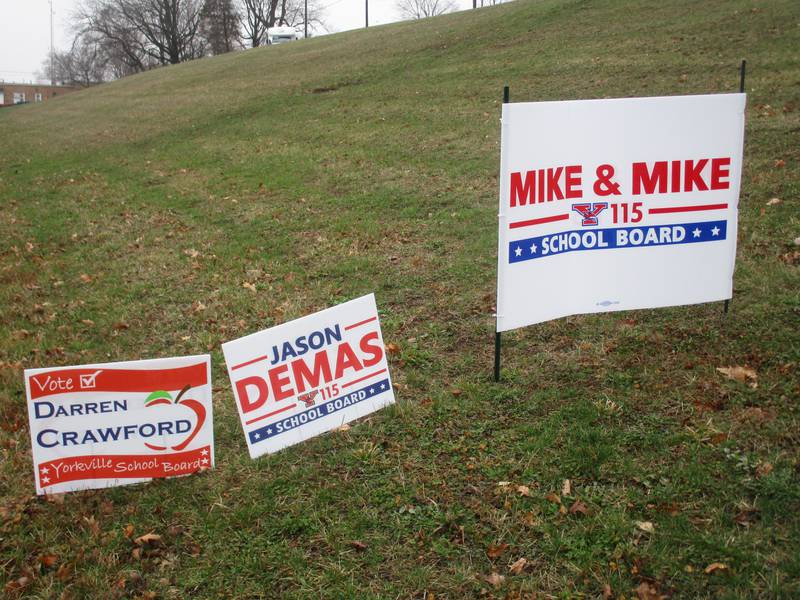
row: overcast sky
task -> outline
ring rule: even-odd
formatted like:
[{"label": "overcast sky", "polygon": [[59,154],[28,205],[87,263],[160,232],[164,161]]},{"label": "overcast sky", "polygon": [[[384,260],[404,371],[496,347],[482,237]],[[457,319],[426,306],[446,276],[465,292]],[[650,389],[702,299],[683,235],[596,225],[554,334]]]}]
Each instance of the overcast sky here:
[{"label": "overcast sky", "polygon": [[[33,81],[44,60],[49,56],[50,40],[50,0],[0,0],[0,80],[22,82]],[[329,31],[334,32],[364,27],[365,0],[319,0],[320,5],[326,7],[324,18]],[[54,14],[53,25],[56,50],[63,50],[70,46],[72,38],[70,31],[69,18],[80,0],[52,0]],[[397,0],[369,0],[369,11],[370,25],[386,24],[400,19],[395,5]],[[461,9],[471,7],[471,0],[455,0],[456,5]]]}]

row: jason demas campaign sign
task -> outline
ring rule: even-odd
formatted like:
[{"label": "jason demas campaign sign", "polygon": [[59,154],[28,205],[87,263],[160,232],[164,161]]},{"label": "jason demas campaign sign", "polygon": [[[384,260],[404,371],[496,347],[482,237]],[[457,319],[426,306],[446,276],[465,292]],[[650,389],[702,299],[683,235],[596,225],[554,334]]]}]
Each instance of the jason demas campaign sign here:
[{"label": "jason demas campaign sign", "polygon": [[745,94],[711,95],[503,104],[502,120],[497,315],[497,332],[569,315],[690,304],[731,298],[736,248],[738,205],[742,160]]},{"label": "jason demas campaign sign", "polygon": [[374,295],[370,294],[302,318],[223,344],[223,349],[249,451],[252,458],[287,447],[366,415],[394,402],[394,397]]},{"label": "jason demas campaign sign", "polygon": [[187,357],[26,370],[25,379],[37,494],[63,492],[120,485],[189,474],[214,465],[210,356],[202,355]]}]

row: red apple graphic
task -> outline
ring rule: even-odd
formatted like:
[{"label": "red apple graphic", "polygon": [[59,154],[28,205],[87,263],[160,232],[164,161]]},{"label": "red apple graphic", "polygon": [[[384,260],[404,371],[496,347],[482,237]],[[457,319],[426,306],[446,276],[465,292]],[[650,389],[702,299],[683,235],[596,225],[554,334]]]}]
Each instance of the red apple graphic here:
[{"label": "red apple graphic", "polygon": [[[196,413],[197,422],[194,428],[190,433],[187,438],[177,445],[171,447],[171,450],[180,451],[186,448],[196,436],[202,427],[206,417],[206,410],[202,403],[197,400],[189,398],[183,398],[184,394],[192,387],[188,384],[183,387],[174,400],[174,404],[181,404],[186,406]],[[165,404],[169,405],[173,403],[171,394],[165,391],[157,391],[150,394],[145,401],[145,408]],[[152,450],[162,451],[167,447],[155,445],[145,442],[145,445]]]}]

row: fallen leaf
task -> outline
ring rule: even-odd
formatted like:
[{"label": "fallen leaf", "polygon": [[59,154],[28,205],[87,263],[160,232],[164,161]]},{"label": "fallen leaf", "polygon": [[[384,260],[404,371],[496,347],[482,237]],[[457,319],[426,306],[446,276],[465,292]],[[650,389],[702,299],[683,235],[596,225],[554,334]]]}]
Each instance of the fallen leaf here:
[{"label": "fallen leaf", "polygon": [[198,300],[193,303],[192,308],[195,313],[203,311],[207,308],[205,304]]},{"label": "fallen leaf", "polygon": [[68,564],[63,564],[56,570],[56,577],[59,581],[64,582],[70,578],[72,574],[72,567]]},{"label": "fallen leaf", "polygon": [[748,527],[757,520],[759,511],[755,508],[745,508],[738,513],[734,518],[734,521],[739,525],[743,527]]},{"label": "fallen leaf", "polygon": [[247,282],[242,283],[242,287],[251,291],[255,293],[257,291],[256,287],[253,283]]},{"label": "fallen leaf", "polygon": [[188,249],[184,250],[184,254],[192,258],[196,258],[200,256],[200,252],[193,248]]},{"label": "fallen leaf", "polygon": [[387,353],[394,355],[398,354],[400,352],[400,348],[396,343],[390,342],[385,345]]},{"label": "fallen leaf", "polygon": [[345,423],[336,429],[336,431],[341,432],[346,432],[350,430],[351,428],[351,426],[349,424]]},{"label": "fallen leaf", "polygon": [[758,377],[756,371],[750,368],[741,366],[733,366],[731,367],[718,367],[716,370],[729,378],[741,383],[745,383],[754,389],[757,387],[757,381]]},{"label": "fallen leaf", "polygon": [[711,574],[717,571],[727,570],[729,568],[724,564],[719,562],[715,562],[710,564],[704,569],[704,573]]},{"label": "fallen leaf", "polygon": [[80,275],[80,280],[84,283],[91,283],[94,279],[89,275],[85,273]]},{"label": "fallen leaf", "polygon": [[785,165],[785,160],[781,159],[776,159],[774,162],[774,167],[777,168],[783,168]]},{"label": "fallen leaf", "polygon": [[351,547],[352,547],[358,551],[363,551],[367,549],[369,547],[364,542],[356,540],[354,540],[349,543]]},{"label": "fallen leaf", "polygon": [[581,514],[586,515],[588,511],[587,507],[584,503],[577,499],[576,499],[569,509],[569,514]]},{"label": "fallen leaf", "polygon": [[555,504],[560,504],[561,500],[559,496],[555,493],[551,492],[545,496],[546,500]]},{"label": "fallen leaf", "polygon": [[764,462],[759,464],[756,468],[755,473],[757,478],[761,478],[765,477],[771,473],[774,468],[772,464],[768,462]]},{"label": "fallen leaf", "polygon": [[571,483],[569,479],[566,479],[563,481],[561,495],[564,496],[570,496],[571,494]]},{"label": "fallen leaf", "polygon": [[126,330],[130,328],[129,324],[123,322],[119,322],[119,323],[114,324],[113,329],[117,331]]},{"label": "fallen leaf", "polygon": [[505,576],[500,575],[494,571],[491,575],[484,577],[485,581],[486,581],[490,584],[495,587],[502,585],[505,580]]},{"label": "fallen leaf", "polygon": [[779,198],[775,197],[767,201],[766,205],[769,206],[780,204],[783,201]]},{"label": "fallen leaf", "polygon": [[611,600],[614,596],[611,586],[608,584],[604,584],[602,588],[603,600]]},{"label": "fallen leaf", "polygon": [[134,539],[134,543],[140,546],[143,545],[148,544],[157,545],[161,540],[161,536],[157,534],[153,533],[148,533]]},{"label": "fallen leaf", "polygon": [[518,487],[517,485],[517,492],[522,496],[529,497],[530,495],[530,490],[528,486],[523,485],[519,485]]},{"label": "fallen leaf", "polygon": [[636,521],[635,523],[638,529],[645,532],[650,533],[654,533],[654,523],[647,521]]},{"label": "fallen leaf", "polygon": [[494,559],[498,558],[508,549],[509,545],[506,543],[502,543],[498,545],[489,545],[489,546],[486,552],[488,557]]},{"label": "fallen leaf", "polygon": [[91,327],[95,325],[94,321],[93,321],[90,319],[83,319],[82,318],[81,323],[89,327]]},{"label": "fallen leaf", "polygon": [[124,534],[126,538],[130,538],[133,536],[134,530],[134,526],[131,524],[129,524],[125,526],[124,530]]},{"label": "fallen leaf", "polygon": [[23,576],[13,581],[9,581],[5,586],[5,592],[14,592],[23,589],[29,585],[30,581],[28,577]]},{"label": "fallen leaf", "polygon": [[44,568],[48,568],[53,567],[58,561],[57,556],[52,554],[46,554],[41,556],[40,557],[40,562]]},{"label": "fallen leaf", "polygon": [[515,575],[519,575],[523,570],[527,564],[528,561],[524,558],[520,558],[514,562],[509,568],[510,572]]},{"label": "fallen leaf", "polygon": [[635,589],[636,593],[639,600],[662,600],[662,596],[660,594],[658,590],[654,585],[644,581]]}]

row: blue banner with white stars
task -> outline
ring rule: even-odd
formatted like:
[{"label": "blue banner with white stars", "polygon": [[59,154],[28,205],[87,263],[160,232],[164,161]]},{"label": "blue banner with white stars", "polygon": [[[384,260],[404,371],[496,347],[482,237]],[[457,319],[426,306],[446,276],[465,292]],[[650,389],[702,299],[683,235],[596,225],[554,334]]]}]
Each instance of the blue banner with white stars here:
[{"label": "blue banner with white stars", "polygon": [[646,247],[709,242],[725,240],[727,232],[727,220],[690,223],[633,227],[575,230],[517,240],[509,243],[508,251],[509,263],[517,263],[575,251]]},{"label": "blue banner with white stars", "polygon": [[249,432],[249,439],[252,444],[258,443],[306,424],[333,414],[348,407],[387,392],[391,389],[389,379],[386,378],[331,400],[321,403],[301,412]]}]

